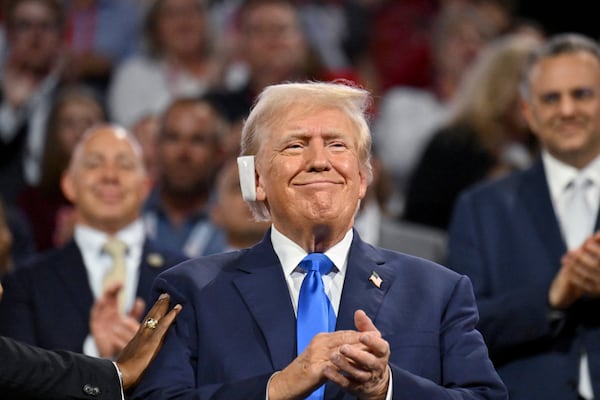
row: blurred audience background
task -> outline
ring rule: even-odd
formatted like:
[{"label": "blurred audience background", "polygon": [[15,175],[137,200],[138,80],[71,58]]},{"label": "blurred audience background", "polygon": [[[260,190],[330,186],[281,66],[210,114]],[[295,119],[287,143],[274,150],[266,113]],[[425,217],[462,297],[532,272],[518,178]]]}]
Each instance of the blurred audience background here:
[{"label": "blurred audience background", "polygon": [[426,145],[409,178],[402,218],[407,221],[447,229],[455,199],[462,190],[478,181],[528,167],[537,152],[536,141],[521,113],[519,102],[519,84],[525,62],[531,51],[541,43],[540,39],[524,33],[502,36],[489,43],[466,72],[449,105],[447,121],[432,132],[432,136]]},{"label": "blurred audience background", "polygon": [[[32,233],[33,253],[63,245],[72,235],[71,206],[60,190],[59,181],[77,138],[88,128],[99,122],[115,122],[131,130],[142,146],[145,165],[154,189],[145,208],[146,221],[152,221],[150,205],[167,186],[184,182],[191,170],[201,168],[208,178],[201,192],[195,189],[185,196],[206,223],[219,232],[209,218],[216,194],[214,182],[221,165],[238,154],[240,128],[258,93],[269,84],[287,81],[344,79],[367,88],[375,94],[371,123],[378,161],[388,177],[388,193],[379,204],[391,220],[444,230],[455,192],[479,179],[493,175],[499,156],[491,145],[502,129],[515,131],[505,117],[486,115],[486,106],[496,94],[490,88],[485,99],[481,85],[500,89],[513,71],[496,72],[474,83],[478,67],[501,39],[518,33],[541,41],[548,34],[568,29],[599,37],[583,6],[560,9],[564,17],[558,19],[547,4],[514,0],[334,0],[328,1],[302,0],[6,0],[0,14],[0,193],[6,206],[22,215],[24,231]],[[209,168],[192,166],[193,150],[200,137],[184,145],[173,167],[165,156],[165,143],[174,146],[174,136],[163,136],[169,108],[182,98],[203,99],[221,121],[218,145],[207,152],[216,158]],[[479,153],[490,162],[472,163],[454,146],[442,145],[448,164],[439,161],[439,143],[458,136],[440,133],[467,125]],[[179,237],[171,246],[183,250],[191,229],[167,211],[162,218],[170,224],[168,239]],[[197,120],[191,131],[211,131],[208,120]],[[457,159],[467,166],[470,179],[457,169]],[[536,151],[532,143],[523,143],[527,149],[520,156]],[[504,120],[482,123],[484,119]],[[373,225],[366,232],[377,232]]]},{"label": "blurred audience background", "polygon": [[567,6],[533,0],[204,0],[4,0],[0,16],[0,280],[31,263],[27,260],[72,246],[76,220],[72,203],[62,192],[60,184],[76,144],[85,132],[102,123],[115,123],[129,130],[139,141],[151,191],[138,210],[148,239],[189,257],[249,246],[261,239],[268,226],[251,220],[245,203],[241,201],[235,159],[238,153],[241,127],[259,92],[271,84],[288,81],[343,79],[366,88],[374,94],[371,123],[374,145],[373,164],[375,179],[357,215],[356,228],[366,241],[445,263],[447,223],[456,193],[476,182],[527,166],[538,150],[516,106],[518,68],[529,50],[553,32],[574,31],[599,40],[600,29],[587,2],[576,0]]}]

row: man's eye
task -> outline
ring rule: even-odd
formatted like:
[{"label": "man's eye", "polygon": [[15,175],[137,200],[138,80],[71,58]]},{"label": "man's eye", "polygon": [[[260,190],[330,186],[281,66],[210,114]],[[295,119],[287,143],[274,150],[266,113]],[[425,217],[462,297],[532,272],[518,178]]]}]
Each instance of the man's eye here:
[{"label": "man's eye", "polygon": [[346,143],[337,141],[333,142],[330,142],[328,146],[334,150],[342,150],[347,148]]},{"label": "man's eye", "polygon": [[162,134],[161,140],[166,143],[176,143],[179,141],[179,137],[173,133],[167,132],[163,135]]},{"label": "man's eye", "polygon": [[87,169],[92,169],[96,168],[100,166],[100,160],[94,159],[86,159],[83,163],[83,167]]},{"label": "man's eye", "polygon": [[595,95],[595,90],[591,88],[580,88],[575,90],[574,90],[572,94],[573,98],[578,99],[576,100],[581,100],[593,98]]},{"label": "man's eye", "polygon": [[559,102],[560,98],[560,94],[556,93],[547,93],[549,94],[542,95],[541,98],[541,103],[549,105],[553,104],[557,104]]},{"label": "man's eye", "polygon": [[121,169],[126,170],[130,170],[134,169],[136,165],[134,161],[132,160],[120,160],[118,163],[118,167]]}]

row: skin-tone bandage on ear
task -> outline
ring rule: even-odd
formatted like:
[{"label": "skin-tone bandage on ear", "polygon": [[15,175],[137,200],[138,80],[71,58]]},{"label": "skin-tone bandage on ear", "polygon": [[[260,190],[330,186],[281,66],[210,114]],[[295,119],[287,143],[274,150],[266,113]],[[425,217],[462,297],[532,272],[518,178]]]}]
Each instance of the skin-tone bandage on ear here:
[{"label": "skin-tone bandage on ear", "polygon": [[255,166],[254,162],[255,156],[252,155],[248,156],[240,156],[237,158],[239,174],[240,185],[243,199],[246,201],[256,201],[256,189]]}]

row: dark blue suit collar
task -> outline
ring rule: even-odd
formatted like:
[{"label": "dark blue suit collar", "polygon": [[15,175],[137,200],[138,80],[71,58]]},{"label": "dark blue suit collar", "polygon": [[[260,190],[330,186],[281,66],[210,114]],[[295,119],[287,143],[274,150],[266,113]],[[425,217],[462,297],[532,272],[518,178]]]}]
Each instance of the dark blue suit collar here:
[{"label": "dark blue suit collar", "polygon": [[[274,368],[279,369],[284,368],[295,355],[296,351],[295,336],[295,316],[288,289],[282,269],[271,243],[269,229],[261,242],[246,251],[239,260],[238,271],[242,273],[232,281],[256,322],[265,340],[270,352]],[[354,329],[354,314],[357,309],[362,309],[376,322],[377,315],[386,293],[394,280],[394,275],[391,269],[387,267],[379,250],[362,241],[356,231],[349,253],[348,266],[341,298],[337,321],[336,330]],[[383,281],[379,288],[370,279],[374,271]]]},{"label": "dark blue suit collar", "polygon": [[533,220],[533,226],[537,228],[537,233],[544,243],[549,254],[551,254],[553,259],[559,259],[567,250],[553,206],[551,196],[546,177],[546,173],[540,157],[532,166],[532,167],[522,173],[522,178],[516,194],[523,201]]}]

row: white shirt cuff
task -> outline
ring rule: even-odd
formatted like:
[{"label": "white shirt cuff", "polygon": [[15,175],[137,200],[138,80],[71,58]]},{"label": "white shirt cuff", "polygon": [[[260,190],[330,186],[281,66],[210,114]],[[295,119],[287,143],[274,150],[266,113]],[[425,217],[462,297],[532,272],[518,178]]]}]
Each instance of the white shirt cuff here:
[{"label": "white shirt cuff", "polygon": [[123,387],[123,383],[122,374],[117,364],[114,361],[112,362],[117,372],[117,373],[119,380],[120,386],[121,400],[125,400],[124,392]]}]

